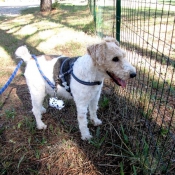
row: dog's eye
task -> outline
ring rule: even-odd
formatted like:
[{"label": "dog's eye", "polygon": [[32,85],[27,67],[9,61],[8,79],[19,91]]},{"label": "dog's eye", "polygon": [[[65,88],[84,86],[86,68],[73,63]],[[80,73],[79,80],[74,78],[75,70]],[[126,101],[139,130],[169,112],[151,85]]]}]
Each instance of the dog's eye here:
[{"label": "dog's eye", "polygon": [[112,60],[112,61],[117,62],[119,61],[119,58],[118,57],[114,57]]}]

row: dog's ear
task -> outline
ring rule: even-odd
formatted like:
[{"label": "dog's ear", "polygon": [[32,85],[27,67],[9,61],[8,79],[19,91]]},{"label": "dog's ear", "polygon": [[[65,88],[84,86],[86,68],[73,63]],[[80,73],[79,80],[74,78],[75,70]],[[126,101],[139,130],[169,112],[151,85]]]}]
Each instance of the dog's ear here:
[{"label": "dog's ear", "polygon": [[106,37],[103,39],[107,42],[113,42],[118,46],[120,46],[119,42],[114,38],[112,37]]},{"label": "dog's ear", "polygon": [[88,54],[90,55],[94,62],[94,63],[99,65],[103,64],[106,57],[106,52],[105,54],[106,48],[106,42],[102,42],[102,43],[89,46],[87,49]]},{"label": "dog's ear", "polygon": [[116,40],[115,43],[117,46],[120,46],[119,42]]}]

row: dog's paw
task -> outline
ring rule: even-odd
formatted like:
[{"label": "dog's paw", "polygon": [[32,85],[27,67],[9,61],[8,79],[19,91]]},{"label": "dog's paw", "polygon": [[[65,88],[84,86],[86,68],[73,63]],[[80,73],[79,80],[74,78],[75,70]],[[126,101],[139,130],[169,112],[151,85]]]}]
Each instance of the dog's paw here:
[{"label": "dog's paw", "polygon": [[102,121],[101,120],[97,118],[98,119],[93,120],[94,126],[98,126],[102,124]]},{"label": "dog's paw", "polygon": [[43,122],[38,124],[37,123],[37,127],[40,131],[42,129],[46,129],[47,128],[47,124],[46,126]]},{"label": "dog's paw", "polygon": [[82,135],[81,138],[83,140],[90,140],[92,137],[93,136],[89,134],[87,135]]}]

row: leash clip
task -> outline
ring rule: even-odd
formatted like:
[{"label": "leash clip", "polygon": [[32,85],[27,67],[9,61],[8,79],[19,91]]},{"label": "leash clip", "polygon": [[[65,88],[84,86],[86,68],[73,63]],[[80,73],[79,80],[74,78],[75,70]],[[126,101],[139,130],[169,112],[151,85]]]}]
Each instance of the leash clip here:
[{"label": "leash clip", "polygon": [[66,90],[69,89],[69,85],[68,87],[67,82],[63,82],[62,84],[65,88]]},{"label": "leash clip", "polygon": [[57,98],[57,88],[54,88],[54,98],[58,99]]}]

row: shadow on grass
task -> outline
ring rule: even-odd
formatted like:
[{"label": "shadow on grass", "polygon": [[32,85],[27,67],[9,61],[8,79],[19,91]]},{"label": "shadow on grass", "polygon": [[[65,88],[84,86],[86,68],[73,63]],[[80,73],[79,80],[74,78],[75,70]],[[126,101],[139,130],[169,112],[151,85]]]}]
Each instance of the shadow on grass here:
[{"label": "shadow on grass", "polygon": [[[21,39],[21,40],[13,36],[13,34],[7,33],[9,31],[3,30],[0,29],[0,35],[1,41],[0,45],[11,57],[11,58],[15,58],[15,55],[14,54],[16,50],[19,46],[25,45],[29,46],[28,47],[30,51],[31,49],[32,53],[41,54],[41,52],[34,47],[30,45],[27,42],[26,44],[26,40],[28,37]],[[14,62],[18,63],[20,61],[17,59],[13,59],[14,61]]]},{"label": "shadow on grass", "polygon": [[[133,85],[129,83],[129,87],[133,94],[121,90],[121,88],[105,85],[99,104],[98,116],[104,123],[98,127],[94,127],[90,121],[89,125],[90,131],[93,135],[93,139],[90,142],[81,140],[76,117],[76,109],[73,101],[65,101],[66,106],[60,111],[50,108],[47,109],[47,113],[43,115],[43,120],[48,126],[46,131],[40,131],[36,129],[35,123],[35,119],[28,116],[22,121],[20,121],[21,125],[17,124],[18,128],[18,134],[24,133],[18,140],[15,136],[11,136],[11,140],[15,140],[16,144],[21,141],[20,146],[21,148],[17,157],[15,154],[15,148],[9,153],[9,142],[5,142],[6,138],[5,130],[6,132],[10,128],[6,128],[0,133],[5,139],[1,141],[2,147],[6,150],[6,154],[1,155],[2,162],[6,162],[8,161],[12,164],[6,170],[7,174],[14,173],[27,173],[35,172],[35,174],[47,174],[51,173],[60,174],[58,173],[65,174],[69,172],[69,174],[87,173],[90,174],[105,174],[107,175],[124,173],[129,174],[134,174],[135,171],[138,174],[148,174],[152,173],[164,174],[167,172],[174,172],[172,159],[170,158],[174,156],[173,151],[174,141],[168,131],[162,129],[150,118],[143,115],[143,105],[139,106],[137,101],[133,99],[139,91],[132,89]],[[31,107],[30,97],[26,85],[17,86],[17,94],[28,112]],[[1,170],[3,170],[5,165],[1,164]],[[106,89],[111,91],[107,93]],[[26,148],[28,152],[26,155]]]},{"label": "shadow on grass", "polygon": [[82,31],[88,34],[95,34],[95,25],[93,21],[93,20],[88,23],[86,21],[87,16],[89,16],[89,10],[87,5],[83,6],[73,5],[68,5],[60,4],[58,11],[58,13],[54,14],[54,10],[53,13],[44,14],[40,13],[39,16],[37,12],[38,12],[39,8],[31,8],[27,10],[23,10],[22,13],[22,14],[26,15],[27,14],[31,14],[31,12],[35,14],[36,11],[36,17],[42,18],[49,21],[61,24],[67,27],[72,28],[78,31]]}]

